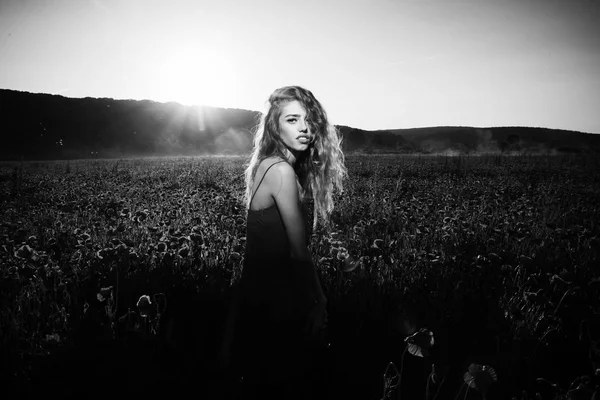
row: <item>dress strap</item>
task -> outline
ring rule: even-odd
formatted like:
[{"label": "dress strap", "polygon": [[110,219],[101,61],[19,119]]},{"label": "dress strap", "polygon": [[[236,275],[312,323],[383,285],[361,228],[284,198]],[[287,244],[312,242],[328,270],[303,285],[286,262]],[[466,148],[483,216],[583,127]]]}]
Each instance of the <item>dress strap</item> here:
[{"label": "dress strap", "polygon": [[282,160],[280,161],[275,162],[268,167],[263,175],[252,196],[250,200],[249,205],[250,206],[254,197],[266,175],[266,174],[270,168],[274,165],[285,161]]}]

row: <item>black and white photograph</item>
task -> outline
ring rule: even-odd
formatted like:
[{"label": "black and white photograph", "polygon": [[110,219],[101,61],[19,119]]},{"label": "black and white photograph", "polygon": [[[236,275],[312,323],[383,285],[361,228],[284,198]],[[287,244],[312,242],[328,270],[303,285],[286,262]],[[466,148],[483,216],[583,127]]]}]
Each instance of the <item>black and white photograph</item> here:
[{"label": "black and white photograph", "polygon": [[600,400],[600,0],[0,0],[0,399],[70,399],[345,400]]}]

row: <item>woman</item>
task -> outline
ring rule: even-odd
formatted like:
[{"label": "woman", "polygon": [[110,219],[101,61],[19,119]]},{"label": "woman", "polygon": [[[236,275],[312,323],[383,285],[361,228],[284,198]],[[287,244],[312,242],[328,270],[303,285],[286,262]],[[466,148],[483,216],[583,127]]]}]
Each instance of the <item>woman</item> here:
[{"label": "woman", "polygon": [[246,170],[247,237],[244,264],[225,335],[222,361],[227,362],[230,354],[233,366],[244,379],[246,390],[261,391],[247,396],[263,398],[272,390],[277,398],[285,398],[287,389],[300,397],[299,389],[307,386],[298,381],[306,370],[306,340],[313,338],[327,325],[326,298],[318,278],[314,262],[308,250],[307,201],[311,198],[314,204],[313,230],[319,221],[326,227],[329,223],[329,216],[333,209],[333,189],[342,190],[342,181],[346,174],[340,139],[335,128],[329,123],[324,108],[309,90],[296,86],[279,88],[270,96],[267,112],[263,114],[255,135],[253,152]]}]

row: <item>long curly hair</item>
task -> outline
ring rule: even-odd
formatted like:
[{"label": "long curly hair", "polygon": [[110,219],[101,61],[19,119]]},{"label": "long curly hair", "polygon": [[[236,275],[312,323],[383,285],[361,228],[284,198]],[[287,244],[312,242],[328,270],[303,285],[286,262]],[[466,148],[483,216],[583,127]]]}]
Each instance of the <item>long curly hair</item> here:
[{"label": "long curly hair", "polygon": [[314,201],[314,209],[313,228],[316,228],[319,219],[324,226],[328,226],[330,215],[334,208],[333,192],[336,188],[341,194],[343,190],[343,180],[347,175],[347,170],[344,164],[344,155],[341,148],[341,138],[336,128],[329,123],[326,112],[320,103],[309,90],[296,86],[287,86],[275,90],[269,97],[267,109],[261,116],[255,131],[253,150],[245,171],[245,177],[246,189],[244,197],[246,208],[250,207],[251,192],[256,172],[260,163],[265,159],[272,156],[279,156],[286,160],[290,151],[279,136],[280,128],[279,121],[283,106],[291,101],[297,100],[306,110],[308,123],[311,131],[315,137],[308,150],[301,153],[297,157],[294,168],[302,189],[300,194],[303,201],[311,199]]}]

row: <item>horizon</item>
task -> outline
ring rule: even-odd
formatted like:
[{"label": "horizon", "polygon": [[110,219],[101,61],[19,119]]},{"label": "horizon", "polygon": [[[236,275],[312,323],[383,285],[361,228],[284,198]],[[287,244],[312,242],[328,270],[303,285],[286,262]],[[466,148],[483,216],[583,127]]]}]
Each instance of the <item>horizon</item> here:
[{"label": "horizon", "polygon": [[[510,125],[484,126],[449,125],[436,125],[420,127],[392,128],[369,129],[343,124],[334,124],[337,126],[342,126],[354,129],[357,129],[368,132],[388,131],[399,130],[410,130],[434,128],[467,128],[486,129],[509,128],[527,128],[566,131],[577,133],[591,134],[593,135],[600,134],[600,132],[589,132],[570,129],[555,128],[551,127],[535,126]],[[175,103],[185,107],[207,107],[246,111],[259,113],[262,111],[231,107],[222,107],[195,105],[186,105],[176,101],[162,102],[149,99],[117,99],[109,97],[95,97],[91,96],[81,97],[70,97],[58,94],[42,93],[34,93],[26,91],[20,91],[12,89],[8,89],[0,88],[0,90],[7,90],[36,95],[52,95],[74,100],[82,100],[87,98],[98,99],[104,99],[116,101],[149,101],[162,104]]]},{"label": "horizon", "polygon": [[[262,112],[272,90],[285,85],[300,85],[312,91],[325,108],[332,124],[367,130],[414,129],[441,126],[487,127],[534,127],[600,134],[600,23],[600,2],[585,0],[420,0],[358,0],[354,2],[308,0],[295,8],[270,0],[237,3],[232,0],[174,0],[166,4],[157,0],[90,0],[78,2],[67,0],[7,0],[0,3],[0,89],[60,95],[70,98],[111,98],[117,100],[144,100]],[[287,29],[273,31],[279,23]]]}]

